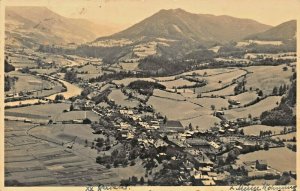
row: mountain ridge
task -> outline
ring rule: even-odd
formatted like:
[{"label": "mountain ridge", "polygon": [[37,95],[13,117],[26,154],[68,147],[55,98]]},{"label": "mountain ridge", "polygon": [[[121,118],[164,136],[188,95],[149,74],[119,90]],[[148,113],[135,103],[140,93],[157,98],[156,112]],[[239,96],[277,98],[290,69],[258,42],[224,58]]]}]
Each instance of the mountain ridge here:
[{"label": "mountain ridge", "polygon": [[124,30],[109,36],[97,38],[95,41],[104,39],[115,38],[121,38],[136,39],[144,36],[151,37],[170,38],[176,40],[185,40],[196,41],[204,43],[208,41],[213,41],[223,43],[241,39],[251,34],[265,31],[272,27],[250,19],[241,19],[229,16],[217,16],[209,14],[202,14],[190,13],[182,9],[162,9],[156,13]]},{"label": "mountain ridge", "polygon": [[23,6],[7,6],[5,12],[5,24],[7,41],[8,40],[14,41],[22,44],[22,38],[27,39],[32,45],[39,44],[56,44],[79,43],[87,42],[93,40],[100,35],[107,35],[111,29],[109,26],[102,26],[94,23],[85,19],[81,19],[69,18],[62,16],[54,12],[46,7],[30,6],[27,7]]}]

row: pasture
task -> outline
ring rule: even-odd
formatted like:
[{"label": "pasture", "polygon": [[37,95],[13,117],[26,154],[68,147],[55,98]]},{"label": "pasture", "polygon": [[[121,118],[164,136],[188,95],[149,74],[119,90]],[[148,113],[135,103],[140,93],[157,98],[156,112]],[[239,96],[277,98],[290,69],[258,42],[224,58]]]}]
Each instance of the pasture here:
[{"label": "pasture", "polygon": [[160,82],[159,83],[165,86],[166,86],[167,89],[174,89],[178,87],[187,86],[191,86],[196,84],[197,83],[193,82],[180,78],[175,80],[170,81]]},{"label": "pasture", "polygon": [[175,100],[179,100],[182,101],[186,99],[180,94],[170,92],[157,89],[154,89],[153,94],[153,96],[164,97],[162,98],[167,98]]},{"label": "pasture", "polygon": [[256,92],[254,91],[247,91],[249,92],[245,92],[234,96],[228,96],[228,98],[232,100],[238,101],[242,104],[239,104],[242,106],[251,102],[255,100],[256,100],[257,96],[258,97]]},{"label": "pasture", "polygon": [[254,91],[257,87],[258,88],[263,91],[263,93],[267,94],[271,94],[274,87],[277,86],[278,89],[280,85],[282,85],[287,84],[285,85],[291,84],[289,80],[292,75],[292,70],[289,66],[287,71],[283,71],[283,67],[286,65],[280,65],[278,66],[254,66],[248,67],[245,69],[252,73],[248,75],[247,76],[246,89],[250,90],[250,86]]},{"label": "pasture", "polygon": [[43,80],[33,75],[29,74],[24,74],[18,71],[13,71],[7,74],[7,75],[11,77],[17,77],[18,79],[12,89],[6,93],[9,93],[25,91],[38,90],[42,90],[43,88],[52,87],[52,83],[46,80]]},{"label": "pasture", "polygon": [[[209,92],[205,93],[201,93],[201,94],[204,98],[205,95],[205,97],[218,96],[223,96],[234,95],[234,89],[236,85],[237,84],[232,84],[234,85],[231,85],[227,87],[220,90]],[[212,86],[211,88],[213,88]]]},{"label": "pasture", "polygon": [[[204,115],[202,116],[201,116],[184,120],[180,120],[183,125],[183,126],[187,126],[191,123],[193,127],[194,130],[205,130],[211,129],[210,128],[215,126],[215,123],[220,123],[221,120],[218,118],[212,115]],[[197,129],[197,125],[199,128]]]},{"label": "pasture", "polygon": [[177,101],[164,98],[160,98],[152,96],[151,96],[147,103],[151,105],[152,105],[155,110],[155,111],[167,116],[169,118],[167,119],[180,120],[187,119],[207,114],[210,114],[212,111],[208,109],[204,108],[192,103],[185,101]]},{"label": "pasture", "polygon": [[146,81],[154,82],[155,80],[151,78],[124,78],[126,79],[118,80],[113,80],[113,82],[117,84],[118,85],[124,84],[122,85],[126,86],[132,82],[139,80]]},{"label": "pasture", "polygon": [[24,107],[15,108],[7,109],[5,111],[5,116],[24,117],[24,118],[35,119],[54,119],[60,115],[62,112],[63,114],[63,110],[66,110],[70,108],[70,104],[62,103],[59,103],[55,104],[49,104],[35,105]]},{"label": "pasture", "polygon": [[233,80],[238,78],[247,73],[243,70],[236,70],[234,71],[228,72],[210,76],[206,77],[203,77],[203,79],[207,80],[208,84],[205,86],[198,88],[196,88],[196,92],[199,93],[216,90],[230,84]]},{"label": "pasture", "polygon": [[221,108],[228,108],[229,104],[227,99],[219,98],[196,98],[192,99],[188,99],[188,101],[198,104],[208,109],[212,110],[211,107],[212,105],[215,106],[215,110],[221,110]]},{"label": "pasture", "polygon": [[276,103],[280,103],[281,97],[282,96],[270,96],[272,97],[268,97],[253,105],[246,107],[242,108],[238,108],[225,111],[225,117],[229,120],[231,120],[239,118],[247,118],[250,113],[253,117],[260,117],[261,113],[265,111],[268,111],[278,106]]},{"label": "pasture", "polygon": [[279,134],[282,130],[283,132],[284,127],[282,126],[275,126],[271,127],[273,126],[259,125],[250,125],[252,126],[248,126],[241,128],[244,130],[244,134],[247,135],[252,135],[259,136],[261,130],[262,131],[270,131],[274,134]]},{"label": "pasture", "polygon": [[138,101],[134,100],[129,100],[129,98],[125,95],[122,93],[120,89],[113,89],[111,93],[108,96],[109,99],[114,100],[117,105],[121,105],[123,107],[127,107],[131,108],[136,107],[139,103]]},{"label": "pasture", "polygon": [[265,150],[256,151],[251,153],[248,153],[243,155],[239,155],[237,162],[239,164],[241,164],[246,161],[266,160],[268,165],[277,170],[281,172],[288,171],[296,171],[296,152],[294,152],[284,147],[280,147],[282,148],[272,148],[267,151]]}]

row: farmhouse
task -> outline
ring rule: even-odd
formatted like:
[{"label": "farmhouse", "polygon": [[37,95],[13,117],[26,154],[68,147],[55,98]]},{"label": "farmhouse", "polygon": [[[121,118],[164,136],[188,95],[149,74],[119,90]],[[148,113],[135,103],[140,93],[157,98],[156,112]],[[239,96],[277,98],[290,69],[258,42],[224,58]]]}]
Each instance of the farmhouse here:
[{"label": "farmhouse", "polygon": [[267,170],[267,162],[264,160],[256,160],[256,161],[255,165],[256,169],[261,170]]}]

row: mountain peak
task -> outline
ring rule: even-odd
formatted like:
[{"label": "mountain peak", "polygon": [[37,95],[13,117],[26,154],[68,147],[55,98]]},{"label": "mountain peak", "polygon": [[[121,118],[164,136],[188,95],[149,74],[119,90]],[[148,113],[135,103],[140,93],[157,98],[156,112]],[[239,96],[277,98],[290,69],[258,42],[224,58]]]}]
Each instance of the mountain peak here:
[{"label": "mountain peak", "polygon": [[208,14],[197,14],[188,12],[180,8],[175,9],[163,9],[151,16],[125,30],[106,38],[125,38],[133,40],[145,37],[156,38],[164,38],[168,39],[190,41],[203,43],[210,42],[215,42],[222,43],[234,40],[239,40],[251,34],[265,31],[271,27],[248,19],[242,19],[231,17],[221,17]]}]

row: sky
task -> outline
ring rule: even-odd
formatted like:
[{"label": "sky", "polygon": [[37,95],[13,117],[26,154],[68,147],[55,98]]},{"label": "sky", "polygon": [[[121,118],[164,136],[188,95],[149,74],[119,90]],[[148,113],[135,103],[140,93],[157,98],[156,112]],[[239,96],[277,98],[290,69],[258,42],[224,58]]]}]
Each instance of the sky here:
[{"label": "sky", "polygon": [[5,5],[20,6],[45,6],[62,16],[76,18],[84,18],[98,23],[107,25],[108,24],[118,26],[121,28],[126,28],[152,15],[162,9],[172,9],[181,8],[189,12],[194,13],[220,15],[227,15],[240,18],[246,18],[253,19],[262,23],[274,26],[289,20],[294,19],[299,15],[300,5],[300,0],[25,0],[7,0]]}]

